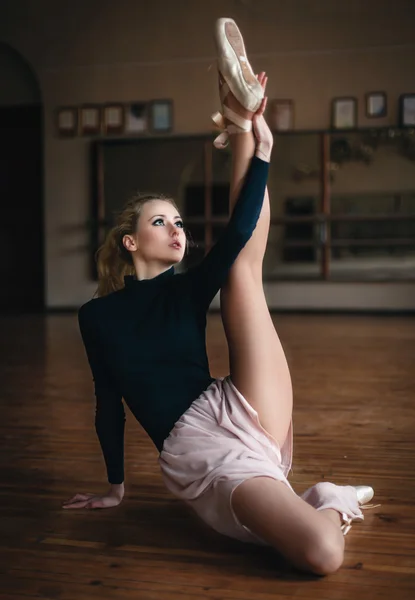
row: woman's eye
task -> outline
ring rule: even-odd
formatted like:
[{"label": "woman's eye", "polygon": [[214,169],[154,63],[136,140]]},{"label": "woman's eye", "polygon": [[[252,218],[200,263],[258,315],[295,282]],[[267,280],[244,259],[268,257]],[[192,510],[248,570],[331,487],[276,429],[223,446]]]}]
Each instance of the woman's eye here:
[{"label": "woman's eye", "polygon": [[[160,218],[153,222],[153,225],[160,225],[160,224],[164,225],[164,219]],[[175,225],[181,228],[184,226],[183,221],[180,220],[180,221],[175,222]]]}]

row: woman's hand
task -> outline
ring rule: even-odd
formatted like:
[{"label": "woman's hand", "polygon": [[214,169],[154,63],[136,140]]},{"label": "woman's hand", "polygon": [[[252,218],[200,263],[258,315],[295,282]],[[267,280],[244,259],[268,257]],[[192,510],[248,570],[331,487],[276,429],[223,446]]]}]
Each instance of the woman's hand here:
[{"label": "woman's hand", "polygon": [[[263,115],[267,105],[268,98],[265,95],[260,105],[253,118],[253,131],[257,144],[255,155],[269,163],[274,140],[272,133]],[[265,92],[268,79],[264,71],[258,76],[258,80],[261,84]]]},{"label": "woman's hand", "polygon": [[67,509],[80,509],[84,508],[88,509],[103,508],[108,508],[116,506],[120,504],[124,495],[124,487],[122,483],[118,485],[112,485],[106,495],[95,495],[90,493],[84,494],[77,494],[67,501],[63,503],[62,508]]}]

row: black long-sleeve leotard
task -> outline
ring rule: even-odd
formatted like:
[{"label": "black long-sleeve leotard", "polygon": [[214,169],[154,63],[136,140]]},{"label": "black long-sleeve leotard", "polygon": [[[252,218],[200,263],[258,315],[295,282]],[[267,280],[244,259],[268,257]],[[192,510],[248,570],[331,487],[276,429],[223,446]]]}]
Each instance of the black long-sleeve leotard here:
[{"label": "black long-sleeve leotard", "polygon": [[124,434],[125,414],[122,398],[160,451],[166,438],[178,420],[196,398],[212,383],[206,350],[206,314],[212,300],[226,280],[229,270],[255,229],[262,207],[268,174],[269,164],[257,157],[253,157],[237,202],[222,236],[200,264],[184,273],[175,274],[173,267],[153,279],[138,280],[131,276],[126,277],[123,289],[103,297],[92,299],[81,307],[78,314],[80,328],[94,380],[96,400],[95,425],[107,468],[108,481],[113,484],[124,482]]}]

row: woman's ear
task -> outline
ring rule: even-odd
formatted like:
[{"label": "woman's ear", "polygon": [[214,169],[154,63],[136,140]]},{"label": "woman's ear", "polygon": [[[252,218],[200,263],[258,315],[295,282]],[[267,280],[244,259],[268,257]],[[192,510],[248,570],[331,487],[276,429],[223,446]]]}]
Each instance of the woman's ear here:
[{"label": "woman's ear", "polygon": [[136,241],[132,235],[125,234],[122,240],[124,246],[128,251],[133,252],[137,250],[138,249],[138,245]]}]

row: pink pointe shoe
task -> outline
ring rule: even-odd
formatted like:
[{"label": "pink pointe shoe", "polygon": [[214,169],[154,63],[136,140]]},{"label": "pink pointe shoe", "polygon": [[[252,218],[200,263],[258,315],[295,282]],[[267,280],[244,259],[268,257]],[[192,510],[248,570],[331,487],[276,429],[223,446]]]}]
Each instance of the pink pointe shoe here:
[{"label": "pink pointe shoe", "polygon": [[[252,130],[252,121],[244,118],[236,113],[223,103],[225,98],[230,91],[243,107],[251,112],[255,112],[259,107],[264,96],[264,89],[254,74],[247,58],[242,36],[235,22],[228,18],[217,19],[215,31],[215,39],[218,56],[218,64],[220,87],[220,97],[224,113],[216,112],[212,117],[214,123],[222,132],[214,142],[215,147],[221,149],[227,147],[229,134],[235,134],[248,132]],[[226,124],[225,117],[231,124]]]},{"label": "pink pointe shoe", "polygon": [[228,85],[230,90],[235,97],[245,109],[254,112],[258,109],[264,96],[264,92],[253,71],[248,61],[242,36],[234,20],[229,18],[221,18],[217,20],[215,30],[215,39],[218,56],[218,68],[224,80]]},{"label": "pink pointe shoe", "polygon": [[355,487],[358,499],[359,505],[365,505],[373,499],[374,495],[374,489],[369,486],[365,486],[361,485],[363,486],[352,486]]}]

